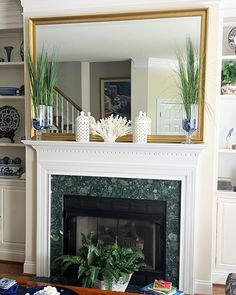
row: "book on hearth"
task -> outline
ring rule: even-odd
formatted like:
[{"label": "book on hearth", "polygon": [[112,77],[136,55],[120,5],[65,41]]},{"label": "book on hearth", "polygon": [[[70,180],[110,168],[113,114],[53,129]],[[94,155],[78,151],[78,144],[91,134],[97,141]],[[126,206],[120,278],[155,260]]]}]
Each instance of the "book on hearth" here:
[{"label": "book on hearth", "polygon": [[142,287],[139,291],[140,293],[144,293],[150,295],[174,295],[176,293],[177,289],[177,287],[171,286],[170,290],[166,291],[159,290],[155,289],[153,289],[153,283],[152,283],[144,287]]},{"label": "book on hearth", "polygon": [[8,278],[4,278],[6,277],[0,279],[0,289],[6,290],[10,288],[11,287],[16,284],[16,280]]},{"label": "book on hearth", "polygon": [[155,280],[153,284],[153,289],[163,291],[170,291],[172,286],[172,283],[168,281],[162,280]]}]

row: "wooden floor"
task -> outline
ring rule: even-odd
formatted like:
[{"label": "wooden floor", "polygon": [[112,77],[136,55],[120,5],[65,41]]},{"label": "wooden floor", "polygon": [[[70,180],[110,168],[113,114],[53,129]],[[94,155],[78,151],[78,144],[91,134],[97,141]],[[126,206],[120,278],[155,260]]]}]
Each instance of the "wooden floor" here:
[{"label": "wooden floor", "polygon": [[6,277],[6,276],[10,278],[24,277],[27,278],[32,279],[33,276],[31,275],[25,275],[23,272],[23,265],[22,263],[18,263],[10,262],[0,261],[0,277]]},{"label": "wooden floor", "polygon": [[[30,275],[27,275],[23,273],[23,264],[21,263],[12,263],[8,262],[0,261],[0,278],[3,277],[15,278],[19,277],[23,277],[31,281],[34,276]],[[213,294],[211,295],[225,295],[225,286],[223,285],[214,285],[213,288]],[[202,294],[197,294],[200,295]]]}]

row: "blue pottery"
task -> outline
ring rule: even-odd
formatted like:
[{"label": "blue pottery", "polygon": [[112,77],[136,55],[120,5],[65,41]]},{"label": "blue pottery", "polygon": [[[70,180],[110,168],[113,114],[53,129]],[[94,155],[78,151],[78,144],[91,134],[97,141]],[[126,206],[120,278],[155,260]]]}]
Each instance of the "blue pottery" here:
[{"label": "blue pottery", "polygon": [[45,127],[41,125],[40,124],[40,118],[33,118],[33,125],[34,129],[39,130],[41,130]]},{"label": "blue pottery", "polygon": [[4,48],[7,54],[7,59],[9,63],[11,60],[11,56],[12,50],[15,48],[12,46],[5,46]]},{"label": "blue pottery", "polygon": [[182,125],[183,130],[184,130],[189,133],[193,133],[196,129],[196,119],[186,119],[188,118],[184,119],[183,118]]}]

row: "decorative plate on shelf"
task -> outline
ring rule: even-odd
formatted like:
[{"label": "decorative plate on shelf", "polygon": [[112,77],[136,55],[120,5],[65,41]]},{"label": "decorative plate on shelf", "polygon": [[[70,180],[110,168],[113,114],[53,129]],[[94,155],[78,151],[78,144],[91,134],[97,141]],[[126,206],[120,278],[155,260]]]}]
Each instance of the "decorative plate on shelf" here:
[{"label": "decorative plate on shelf", "polygon": [[20,122],[20,116],[18,112],[14,107],[7,105],[0,107],[0,130],[1,132],[5,132],[16,131],[19,126]]},{"label": "decorative plate on shelf", "polygon": [[14,142],[14,140],[15,132],[19,126],[20,122],[20,116],[18,112],[14,107],[7,105],[0,107],[0,138],[9,138],[13,144]]},{"label": "decorative plate on shelf", "polygon": [[228,37],[228,41],[230,48],[234,50],[235,52],[236,50],[236,27],[235,27],[229,32]]}]

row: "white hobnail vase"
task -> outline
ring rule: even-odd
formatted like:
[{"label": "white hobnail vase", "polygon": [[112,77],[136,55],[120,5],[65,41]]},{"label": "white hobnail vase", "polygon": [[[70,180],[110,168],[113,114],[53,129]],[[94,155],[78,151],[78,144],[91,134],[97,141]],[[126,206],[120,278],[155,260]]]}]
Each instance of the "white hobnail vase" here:
[{"label": "white hobnail vase", "polygon": [[151,118],[148,116],[147,115],[145,111],[143,114],[143,115],[147,120],[147,135],[150,135],[151,133]]},{"label": "white hobnail vase", "polygon": [[88,112],[89,124],[89,129],[90,127],[89,133],[91,134],[92,133],[91,130],[91,125],[95,123],[96,123],[96,122],[95,118],[91,115],[91,112]]},{"label": "white hobnail vase", "polygon": [[148,126],[148,122],[147,117],[142,114],[144,113],[140,111],[138,116],[135,119],[134,123],[133,140],[134,143],[145,143],[147,142]]},{"label": "white hobnail vase", "polygon": [[75,123],[75,133],[76,141],[79,142],[89,142],[89,129],[90,131],[89,124],[89,118],[86,116],[85,115],[83,111],[81,111],[80,115],[76,118]]}]

